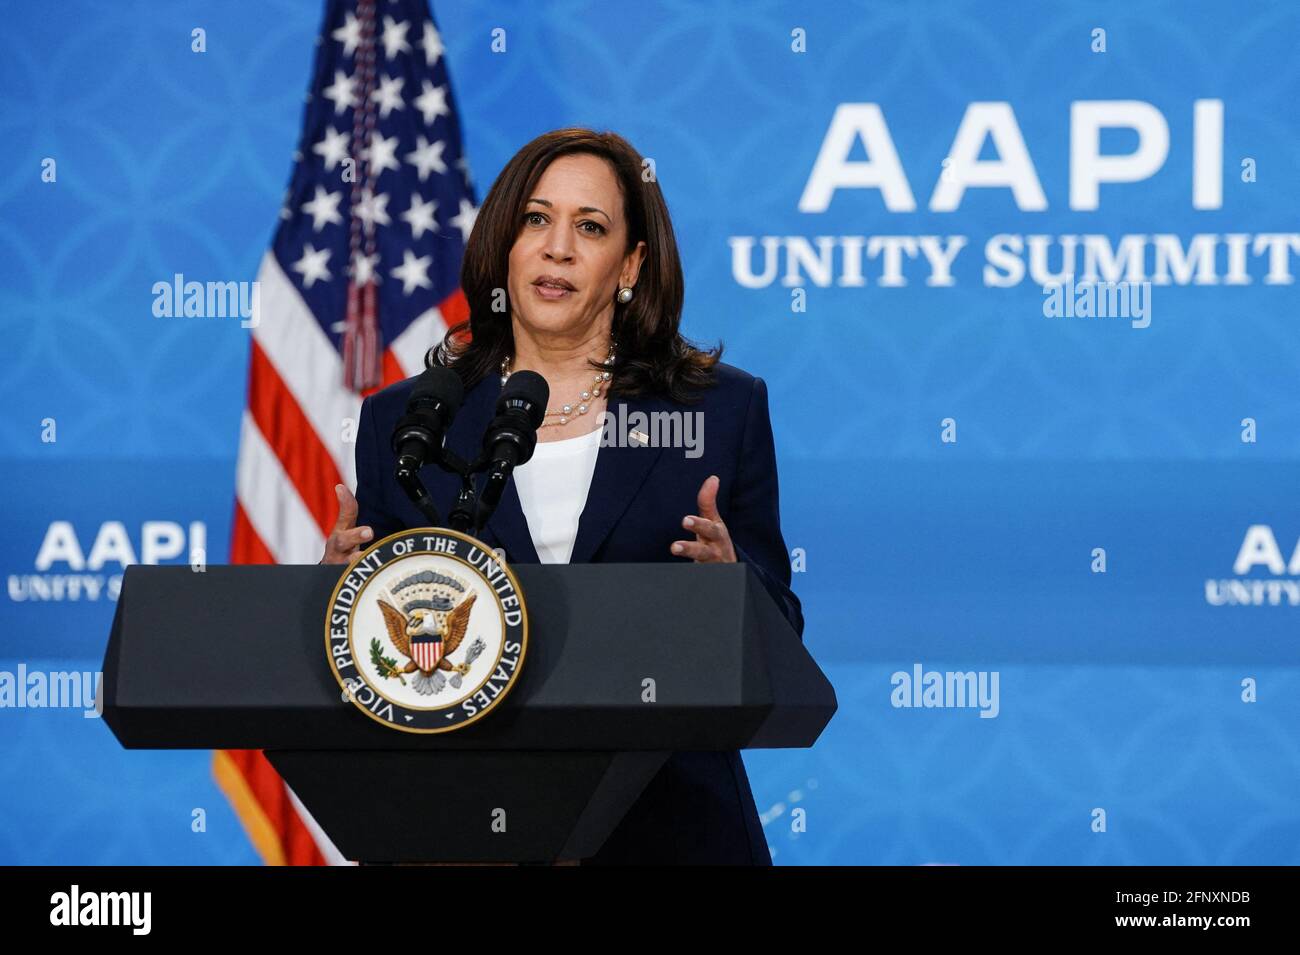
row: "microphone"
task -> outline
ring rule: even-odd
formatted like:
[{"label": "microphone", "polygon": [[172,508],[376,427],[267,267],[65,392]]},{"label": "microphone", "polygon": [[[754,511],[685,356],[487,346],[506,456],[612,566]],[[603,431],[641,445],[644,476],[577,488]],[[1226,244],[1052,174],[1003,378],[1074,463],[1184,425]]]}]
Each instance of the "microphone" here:
[{"label": "microphone", "polygon": [[446,367],[436,367],[425,370],[417,380],[409,397],[405,415],[395,427],[391,440],[391,447],[397,457],[395,478],[407,495],[434,527],[442,525],[440,515],[418,475],[419,470],[429,462],[443,463],[443,444],[446,431],[459,409],[463,398],[463,384],[458,374]]},{"label": "microphone", "polygon": [[414,475],[426,464],[439,459],[445,433],[460,408],[463,397],[463,384],[459,375],[449,368],[436,367],[425,370],[417,380],[408,400],[405,416],[400,419],[392,435],[391,446],[397,457],[396,469],[399,480]]},{"label": "microphone", "polygon": [[535,449],[537,430],[544,421],[546,406],[549,400],[549,385],[541,375],[533,371],[523,370],[510,375],[497,402],[496,415],[484,435],[483,452],[488,463],[486,484],[480,497],[476,523],[480,529],[497,505],[514,468],[530,460]]}]

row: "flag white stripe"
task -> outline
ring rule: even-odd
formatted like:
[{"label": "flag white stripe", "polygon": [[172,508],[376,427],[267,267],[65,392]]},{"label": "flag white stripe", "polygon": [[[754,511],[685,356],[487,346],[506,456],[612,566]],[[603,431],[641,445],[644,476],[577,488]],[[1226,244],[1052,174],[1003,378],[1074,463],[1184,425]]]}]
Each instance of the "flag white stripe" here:
[{"label": "flag white stripe", "polygon": [[313,564],[319,562],[324,552],[324,536],[278,458],[259,430],[250,411],[245,410],[242,419],[236,482],[237,497],[253,528],[276,562],[283,564]]},{"label": "flag white stripe", "polygon": [[343,384],[343,366],[341,357],[272,253],[267,251],[259,271],[259,293],[255,298],[255,338],[332,458],[345,483],[355,489],[355,446],[353,440],[344,440],[345,434],[353,436],[362,398]]},{"label": "flag white stripe", "polygon": [[345,858],[341,852],[319,825],[299,799],[288,784],[284,783],[285,789],[300,818],[311,834],[319,850],[329,865],[351,865],[356,864]]},{"label": "flag white stripe", "polygon": [[428,350],[442,339],[447,329],[447,324],[440,311],[436,307],[428,310],[415,319],[389,346],[394,355],[407,377],[417,376],[425,370],[424,358]]}]

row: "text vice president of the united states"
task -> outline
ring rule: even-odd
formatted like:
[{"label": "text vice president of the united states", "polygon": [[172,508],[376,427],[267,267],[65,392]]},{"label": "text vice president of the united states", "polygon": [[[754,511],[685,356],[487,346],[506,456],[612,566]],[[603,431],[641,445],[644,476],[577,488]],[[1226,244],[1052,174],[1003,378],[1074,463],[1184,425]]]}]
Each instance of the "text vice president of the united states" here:
[{"label": "text vice president of the united states", "polygon": [[[719,361],[721,349],[695,349],[678,332],[685,290],[675,235],[659,184],[643,176],[643,158],[619,135],[572,128],[546,133],[526,145],[507,163],[482,205],[465,250],[460,280],[471,314],[427,354],[426,365],[451,367],[466,389],[462,408],[446,435],[446,446],[472,460],[508,375],[524,368],[539,373],[549,382],[551,398],[533,458],[518,468],[480,537],[511,562],[749,562],[802,638],[801,602],[790,589],[791,567],[779,519],[778,476],[765,381]],[[713,863],[769,865],[771,860],[740,753],[675,752],[589,864]],[[324,563],[348,563],[375,539],[429,523],[394,480],[394,457],[388,442],[416,380],[412,377],[368,396],[362,406],[356,447],[357,495],[339,485],[339,520],[325,547]],[[693,447],[664,449],[642,434],[601,441],[605,422],[664,421],[654,413],[676,413]],[[428,467],[426,482],[434,499],[454,500],[460,479]]]}]

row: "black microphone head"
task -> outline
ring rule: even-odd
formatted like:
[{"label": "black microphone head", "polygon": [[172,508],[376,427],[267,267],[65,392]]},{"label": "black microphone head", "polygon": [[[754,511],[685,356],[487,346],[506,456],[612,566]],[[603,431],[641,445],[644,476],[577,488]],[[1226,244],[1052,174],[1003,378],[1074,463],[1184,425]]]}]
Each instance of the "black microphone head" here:
[{"label": "black microphone head", "polygon": [[460,376],[449,368],[435,367],[426,370],[418,377],[407,400],[405,415],[398,421],[391,438],[390,445],[399,459],[399,470],[414,472],[431,460],[438,460],[444,432],[449,428],[462,403],[464,389]]},{"label": "black microphone head", "polygon": [[510,375],[502,389],[497,405],[498,415],[512,411],[521,411],[526,415],[529,423],[534,430],[541,426],[545,418],[546,407],[549,400],[549,385],[543,376],[531,370],[521,370]]},{"label": "black microphone head", "polygon": [[463,401],[464,388],[460,375],[448,367],[434,367],[426,369],[418,378],[408,400],[408,407],[421,399],[433,398],[446,407],[446,417],[448,421],[455,417]]}]

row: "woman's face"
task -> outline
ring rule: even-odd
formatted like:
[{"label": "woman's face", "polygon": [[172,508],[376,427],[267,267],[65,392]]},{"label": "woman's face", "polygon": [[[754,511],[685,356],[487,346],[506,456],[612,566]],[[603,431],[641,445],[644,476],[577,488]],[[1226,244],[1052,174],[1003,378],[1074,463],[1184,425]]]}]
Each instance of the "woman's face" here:
[{"label": "woman's face", "polygon": [[[627,231],[619,182],[607,161],[591,154],[574,154],[559,157],[548,166],[526,203],[509,259],[508,289],[515,319],[536,335],[557,336],[579,342],[601,328],[608,328],[612,315],[617,288],[634,285],[647,245],[642,241],[626,256]],[[551,287],[542,282],[547,276],[570,288]]]}]

